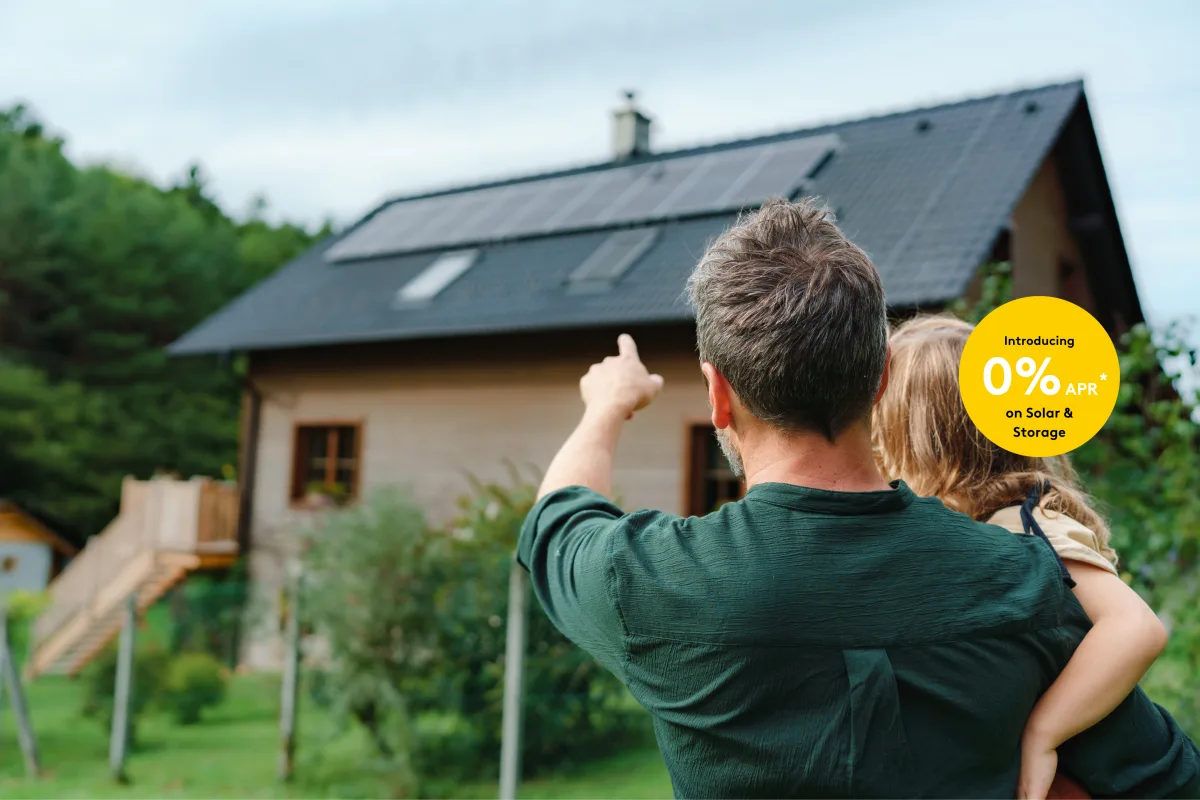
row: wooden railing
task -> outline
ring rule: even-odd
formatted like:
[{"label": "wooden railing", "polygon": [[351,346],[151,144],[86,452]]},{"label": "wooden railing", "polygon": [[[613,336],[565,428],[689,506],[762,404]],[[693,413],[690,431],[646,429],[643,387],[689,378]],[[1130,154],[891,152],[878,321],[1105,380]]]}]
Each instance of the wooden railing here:
[{"label": "wooden railing", "polygon": [[157,552],[191,555],[235,555],[237,550],[238,491],[236,487],[201,478],[185,481],[158,479],[142,482],[127,477],[123,483],[119,514],[101,533],[90,538],[84,548],[49,586],[50,604],[34,623],[34,647],[39,646],[79,614],[100,614],[110,602],[122,599],[108,597],[110,585],[140,557],[153,557]]}]

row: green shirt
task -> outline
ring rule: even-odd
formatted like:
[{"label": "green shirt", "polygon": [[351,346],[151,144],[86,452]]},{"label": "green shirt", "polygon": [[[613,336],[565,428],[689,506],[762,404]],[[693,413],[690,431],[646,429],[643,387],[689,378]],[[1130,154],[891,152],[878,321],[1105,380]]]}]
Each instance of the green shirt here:
[{"label": "green shirt", "polygon": [[[530,572],[535,593],[557,627],[619,677],[653,717],[657,738],[678,797],[1015,796],[1021,731],[1036,700],[1062,669],[1090,623],[1060,576],[1054,554],[1041,540],[970,520],[898,482],[884,492],[844,493],[780,484],[756,485],[745,498],[704,517],[681,518],[651,510],[626,514],[601,495],[580,486],[552,492],[535,505],[521,531],[517,558]],[[1109,718],[1060,747],[1060,766],[1096,796],[1200,796],[1200,754],[1169,715],[1136,690]]]}]

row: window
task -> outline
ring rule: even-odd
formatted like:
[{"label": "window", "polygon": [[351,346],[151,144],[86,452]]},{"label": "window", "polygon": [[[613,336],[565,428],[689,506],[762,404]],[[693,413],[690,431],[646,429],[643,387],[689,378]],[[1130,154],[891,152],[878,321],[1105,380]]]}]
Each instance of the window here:
[{"label": "window", "polygon": [[18,561],[17,557],[10,555],[4,557],[0,563],[0,573],[4,573],[6,574],[15,571]]},{"label": "window", "polygon": [[572,292],[588,292],[603,291],[612,287],[646,252],[657,239],[658,229],[651,228],[619,231],[610,235],[568,278],[568,286]]},{"label": "window", "polygon": [[745,493],[743,481],[736,477],[720,448],[712,425],[695,425],[690,428],[690,450],[688,482],[688,504],[687,511],[689,515],[700,516],[710,513],[726,502],[740,499]]},{"label": "window", "polygon": [[293,473],[291,496],[294,501],[323,499],[336,505],[352,499],[357,495],[361,449],[361,426],[357,424],[301,424],[296,427],[293,459]]},{"label": "window", "polygon": [[395,301],[398,306],[418,304],[431,300],[473,265],[477,258],[478,250],[465,250],[443,254],[421,272],[402,287],[397,293]]}]

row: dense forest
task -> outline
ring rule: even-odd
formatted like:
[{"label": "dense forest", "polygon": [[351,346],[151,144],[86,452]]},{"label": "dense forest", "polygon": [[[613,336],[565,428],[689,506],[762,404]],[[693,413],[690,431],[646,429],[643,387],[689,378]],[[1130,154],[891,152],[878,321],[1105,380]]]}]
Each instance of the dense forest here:
[{"label": "dense forest", "polygon": [[237,360],[169,358],[164,347],[329,231],[266,223],[259,214],[239,222],[223,212],[208,194],[201,169],[193,165],[178,184],[164,188],[108,166],[76,166],[64,155],[64,141],[52,135],[22,106],[0,111],[0,495],[36,513],[77,543],[101,529],[116,513],[120,481],[127,474],[145,478],[158,470],[218,476],[232,467],[237,451],[237,425],[241,383]]}]

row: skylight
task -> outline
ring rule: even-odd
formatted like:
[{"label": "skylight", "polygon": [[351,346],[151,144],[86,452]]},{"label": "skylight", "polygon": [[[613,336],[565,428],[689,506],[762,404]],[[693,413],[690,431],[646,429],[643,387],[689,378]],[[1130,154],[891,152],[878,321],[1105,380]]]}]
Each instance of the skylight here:
[{"label": "skylight", "polygon": [[395,300],[397,305],[406,305],[426,302],[433,299],[449,285],[468,270],[477,261],[478,251],[473,249],[444,253],[424,270],[412,279],[397,292]]},{"label": "skylight", "polygon": [[658,228],[637,229],[618,231],[610,235],[568,278],[568,285],[572,291],[583,292],[604,290],[613,286],[620,277],[631,268],[642,255],[651,247],[658,235]]}]

